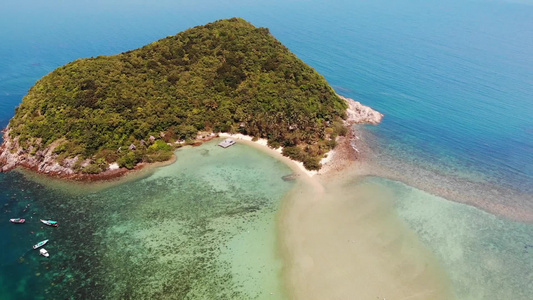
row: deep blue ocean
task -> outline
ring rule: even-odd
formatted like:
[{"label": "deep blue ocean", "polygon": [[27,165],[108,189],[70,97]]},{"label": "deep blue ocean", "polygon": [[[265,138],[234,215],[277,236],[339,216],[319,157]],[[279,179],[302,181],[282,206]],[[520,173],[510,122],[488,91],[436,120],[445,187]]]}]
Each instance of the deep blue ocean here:
[{"label": "deep blue ocean", "polygon": [[[156,40],[214,20],[236,16],[244,18],[257,26],[268,27],[272,34],[300,58],[323,75],[339,94],[361,101],[386,115],[381,125],[368,129],[380,155],[433,171],[456,182],[482,182],[487,186],[511,191],[498,201],[505,205],[506,201],[524,209],[533,209],[533,76],[533,3],[529,1],[467,0],[460,1],[384,0],[369,1],[359,0],[213,1],[182,1],[178,0],[144,1],[138,0],[120,1],[48,1],[23,0],[0,2],[0,127],[5,127],[28,89],[40,78],[58,67],[78,58],[114,54],[137,48]],[[41,190],[18,174],[0,174],[0,205],[5,206],[0,214],[5,219],[12,211],[24,209],[21,199],[37,199]],[[8,251],[0,255],[0,285],[9,272],[5,267],[20,258]],[[15,240],[17,235],[1,225],[0,236]],[[513,194],[523,195],[514,200]]]}]

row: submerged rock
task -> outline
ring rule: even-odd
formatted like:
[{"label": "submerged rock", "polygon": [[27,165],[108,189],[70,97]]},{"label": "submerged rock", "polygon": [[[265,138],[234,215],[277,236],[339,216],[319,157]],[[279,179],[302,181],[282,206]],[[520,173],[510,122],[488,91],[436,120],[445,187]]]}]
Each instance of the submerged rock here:
[{"label": "submerged rock", "polygon": [[299,175],[300,174],[296,174],[292,173],[294,174],[290,174],[288,175],[282,176],[282,180],[287,181],[293,181],[297,179]]}]

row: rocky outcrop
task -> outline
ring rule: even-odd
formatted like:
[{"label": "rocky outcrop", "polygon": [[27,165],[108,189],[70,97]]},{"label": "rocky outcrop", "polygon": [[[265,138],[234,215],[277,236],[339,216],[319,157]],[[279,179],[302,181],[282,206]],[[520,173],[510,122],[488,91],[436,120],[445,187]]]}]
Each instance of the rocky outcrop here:
[{"label": "rocky outcrop", "polygon": [[342,99],[348,104],[347,117],[345,121],[345,125],[348,130],[346,136],[340,136],[336,138],[337,146],[329,153],[327,158],[323,160],[323,167],[320,171],[320,174],[324,174],[334,172],[341,172],[358,160],[363,159],[368,150],[364,142],[361,141],[360,132],[353,124],[369,124],[376,125],[380,123],[384,115],[375,110],[352,99],[338,95]]},{"label": "rocky outcrop", "polygon": [[[20,166],[41,173],[49,175],[54,177],[66,179],[84,181],[95,181],[108,180],[120,177],[127,173],[129,170],[125,168],[119,168],[118,164],[111,164],[108,170],[98,174],[86,174],[74,171],[74,165],[78,162],[78,158],[67,158],[62,160],[61,164],[57,162],[57,155],[52,152],[58,143],[53,144],[45,149],[34,151],[33,147],[25,149],[19,145],[18,138],[11,139],[9,128],[6,128],[3,132],[3,142],[0,148],[0,172],[6,172]],[[81,163],[82,168],[88,164],[90,160],[86,160]],[[140,169],[144,167],[144,164],[139,164],[135,169]]]},{"label": "rocky outcrop", "polygon": [[74,174],[72,167],[76,162],[77,158],[65,160],[62,167],[56,160],[57,155],[53,154],[53,150],[55,147],[53,145],[41,150],[34,151],[33,146],[28,149],[25,149],[19,145],[18,138],[12,139],[9,134],[10,132],[9,128],[5,128],[3,136],[3,143],[0,149],[0,172],[6,172],[18,166],[22,166],[42,173],[51,174],[60,174],[67,175]]},{"label": "rocky outcrop", "polygon": [[342,99],[346,102],[348,106],[347,113],[347,119],[345,120],[348,124],[365,123],[376,125],[380,123],[384,115],[380,113],[367,106],[366,106],[355,100],[338,95]]}]

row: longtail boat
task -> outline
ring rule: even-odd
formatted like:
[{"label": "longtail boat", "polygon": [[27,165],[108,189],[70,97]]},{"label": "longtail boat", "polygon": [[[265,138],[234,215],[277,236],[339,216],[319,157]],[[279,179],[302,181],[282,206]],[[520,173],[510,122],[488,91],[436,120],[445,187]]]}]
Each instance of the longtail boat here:
[{"label": "longtail boat", "polygon": [[40,219],[41,222],[49,226],[56,227],[58,227],[58,222],[56,221],[50,220],[46,220]]},{"label": "longtail boat", "polygon": [[38,249],[38,248],[43,246],[49,241],[48,239],[43,241],[42,241],[33,246],[33,249]]}]

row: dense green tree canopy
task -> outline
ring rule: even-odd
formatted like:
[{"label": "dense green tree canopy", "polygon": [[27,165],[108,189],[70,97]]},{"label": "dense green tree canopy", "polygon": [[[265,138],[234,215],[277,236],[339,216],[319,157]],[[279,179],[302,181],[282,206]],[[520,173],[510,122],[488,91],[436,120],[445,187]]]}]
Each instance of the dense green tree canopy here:
[{"label": "dense green tree canopy", "polygon": [[126,167],[147,158],[143,155],[149,151],[148,145],[137,150],[141,155],[135,155],[127,151],[115,153],[119,147],[126,149],[131,144],[139,145],[151,135],[158,137],[164,131],[166,141],[195,138],[197,131],[238,132],[268,139],[272,146],[300,147],[297,158],[316,167],[316,160],[334,145],[333,138],[340,133],[339,123],[345,114],[346,105],[335,93],[322,76],[299,59],[269,33],[268,29],[255,27],[243,19],[233,18],[199,26],[160,40],[138,49],[116,55],[80,59],[58,68],[38,81],[24,98],[9,125],[12,137],[18,137],[23,147],[43,148],[58,140],[62,147],[55,152],[61,155],[61,159],[72,157],[127,161]]}]

